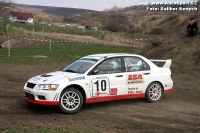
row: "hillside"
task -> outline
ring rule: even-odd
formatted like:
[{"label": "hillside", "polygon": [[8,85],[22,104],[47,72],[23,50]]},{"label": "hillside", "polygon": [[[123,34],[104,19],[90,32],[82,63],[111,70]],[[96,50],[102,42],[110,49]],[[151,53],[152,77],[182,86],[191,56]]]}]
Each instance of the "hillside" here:
[{"label": "hillside", "polygon": [[16,3],[12,5],[14,6],[14,7],[25,10],[26,11],[34,13],[43,13],[55,15],[62,16],[70,16],[74,14],[76,14],[88,12],[96,12],[93,10],[81,9],[75,8],[59,7],[42,6],[37,5],[33,5],[17,4]]},{"label": "hillside", "polygon": [[46,14],[52,17],[55,23],[56,22],[61,22],[63,17],[66,16],[70,16],[75,14],[79,14],[87,12],[96,12],[92,10],[82,9],[71,8],[63,7],[56,7],[44,6],[34,5],[18,4],[14,3],[12,6],[17,9],[20,10],[27,11],[25,12],[30,12],[34,14]]}]

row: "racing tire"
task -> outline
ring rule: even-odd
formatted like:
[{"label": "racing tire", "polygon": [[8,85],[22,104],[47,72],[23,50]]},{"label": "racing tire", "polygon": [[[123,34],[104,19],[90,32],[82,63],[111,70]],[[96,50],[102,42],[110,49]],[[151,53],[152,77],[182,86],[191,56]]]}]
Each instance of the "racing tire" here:
[{"label": "racing tire", "polygon": [[80,91],[74,88],[69,88],[67,89],[66,89],[61,93],[59,101],[59,106],[61,109],[63,111],[68,114],[72,114],[78,112],[81,108],[83,104],[83,97]]},{"label": "racing tire", "polygon": [[158,102],[162,99],[163,95],[163,87],[157,82],[153,82],[147,87],[146,94],[146,98],[149,102],[154,103]]}]

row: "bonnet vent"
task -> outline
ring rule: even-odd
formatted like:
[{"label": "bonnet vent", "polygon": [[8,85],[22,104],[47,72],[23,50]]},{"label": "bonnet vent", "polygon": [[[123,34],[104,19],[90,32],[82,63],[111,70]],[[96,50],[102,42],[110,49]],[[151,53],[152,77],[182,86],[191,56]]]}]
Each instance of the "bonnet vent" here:
[{"label": "bonnet vent", "polygon": [[51,77],[53,75],[44,74],[42,75],[40,76],[42,77]]}]

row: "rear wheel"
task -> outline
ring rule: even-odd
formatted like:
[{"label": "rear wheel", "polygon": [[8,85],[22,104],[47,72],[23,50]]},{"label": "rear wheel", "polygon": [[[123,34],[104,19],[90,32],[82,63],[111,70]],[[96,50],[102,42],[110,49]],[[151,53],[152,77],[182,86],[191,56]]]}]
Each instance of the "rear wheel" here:
[{"label": "rear wheel", "polygon": [[148,101],[153,103],[157,102],[161,100],[163,95],[163,89],[161,85],[157,82],[154,82],[150,84],[147,88],[146,93],[146,97]]},{"label": "rear wheel", "polygon": [[83,97],[80,91],[74,88],[71,88],[64,90],[61,94],[59,101],[59,105],[62,110],[66,113],[72,114],[70,113],[75,113],[80,110],[83,104]]}]

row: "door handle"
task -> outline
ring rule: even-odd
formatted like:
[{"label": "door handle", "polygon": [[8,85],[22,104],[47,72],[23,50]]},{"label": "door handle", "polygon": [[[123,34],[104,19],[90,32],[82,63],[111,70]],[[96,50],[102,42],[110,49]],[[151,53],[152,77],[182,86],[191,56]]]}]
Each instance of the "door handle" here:
[{"label": "door handle", "polygon": [[151,73],[144,73],[144,75],[149,75]]},{"label": "door handle", "polygon": [[118,76],[114,76],[117,77],[123,77],[123,75],[116,75]]}]

